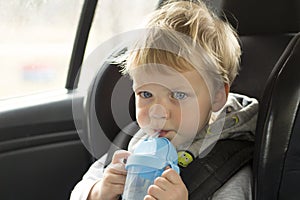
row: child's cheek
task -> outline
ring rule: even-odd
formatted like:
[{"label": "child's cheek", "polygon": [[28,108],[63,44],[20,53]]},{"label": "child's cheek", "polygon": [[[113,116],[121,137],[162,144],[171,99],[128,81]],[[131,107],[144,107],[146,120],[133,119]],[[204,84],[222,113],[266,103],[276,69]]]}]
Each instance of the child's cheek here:
[{"label": "child's cheek", "polygon": [[191,139],[193,139],[198,132],[206,125],[207,119],[209,117],[208,113],[204,112],[199,112],[201,111],[194,108],[196,107],[192,108],[186,108],[182,113],[181,117],[181,121],[180,125],[179,130],[178,129],[179,134],[184,135],[186,138],[186,140]]},{"label": "child's cheek", "polygon": [[148,111],[147,110],[149,109],[145,108],[141,108],[137,107],[136,109],[136,113],[137,121],[140,127],[143,128],[148,126],[150,122],[149,119]]}]

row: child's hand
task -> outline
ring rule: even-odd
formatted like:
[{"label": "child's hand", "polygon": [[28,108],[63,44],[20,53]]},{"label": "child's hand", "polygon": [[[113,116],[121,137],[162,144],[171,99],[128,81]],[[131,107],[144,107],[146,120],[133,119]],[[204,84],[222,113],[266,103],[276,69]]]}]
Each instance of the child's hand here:
[{"label": "child's hand", "polygon": [[154,200],[158,199],[169,200],[188,200],[188,191],[179,174],[174,170],[170,168],[168,168],[163,172],[162,176],[155,179],[154,184],[149,187],[148,190],[148,195],[145,196],[144,200]]},{"label": "child's hand", "polygon": [[88,199],[91,200],[112,200],[120,198],[118,197],[123,193],[127,172],[123,160],[128,158],[130,154],[130,152],[124,150],[120,150],[115,152],[111,163],[105,170],[103,175],[103,179],[95,184],[92,189],[89,195]]}]

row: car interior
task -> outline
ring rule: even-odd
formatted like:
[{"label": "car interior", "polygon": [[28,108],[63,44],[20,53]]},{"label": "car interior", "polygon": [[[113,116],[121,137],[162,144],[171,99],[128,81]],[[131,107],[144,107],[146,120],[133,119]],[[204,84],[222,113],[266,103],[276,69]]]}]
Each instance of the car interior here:
[{"label": "car interior", "polygon": [[[231,91],[257,98],[261,102],[257,127],[253,163],[253,183],[254,187],[253,194],[254,199],[298,199],[300,195],[296,185],[300,182],[299,175],[299,150],[296,145],[300,138],[296,135],[299,129],[299,117],[298,113],[299,103],[299,83],[298,78],[300,74],[299,65],[299,36],[300,24],[298,11],[300,7],[296,1],[287,3],[278,1],[272,2],[278,5],[271,8],[268,1],[259,2],[253,1],[240,1],[224,0],[218,9],[222,17],[230,22],[238,31],[242,48],[241,71],[231,87]],[[113,143],[110,147],[109,155],[110,159],[116,149],[126,149],[133,132],[137,130],[134,113],[134,102],[131,89],[131,81],[121,76],[119,67],[122,63],[108,62],[102,68],[91,88],[90,99],[94,99],[96,116],[93,120],[104,128],[104,132]],[[117,123],[110,108],[110,103],[115,101],[122,107],[119,111],[123,119],[122,123]],[[113,100],[112,90],[122,78],[121,90],[127,93],[119,96],[117,100]],[[112,55],[113,58],[124,55],[124,48],[116,55]],[[103,99],[103,95],[110,98]],[[288,23],[277,23],[279,22],[290,22]],[[109,90],[106,85],[111,86]],[[293,9],[290,6],[294,3]]]},{"label": "car interior", "polygon": [[[30,110],[23,108],[7,111],[0,111],[0,199],[52,199],[68,199],[73,188],[94,161],[108,151],[110,158],[116,149],[126,149],[132,134],[138,129],[135,119],[134,101],[131,80],[120,73],[120,67],[126,60],[122,59],[126,53],[126,47],[122,47],[108,58],[90,85],[88,95],[84,101],[83,107],[86,114],[86,125],[89,130],[87,137],[88,145],[97,147],[93,149],[86,149],[79,137],[73,120],[72,105],[72,95],[65,98],[52,98],[30,107]],[[228,20],[237,30],[242,48],[241,71],[231,87],[231,91],[257,98],[260,104],[256,133],[253,161],[253,199],[259,200],[274,199],[300,199],[300,193],[298,189],[300,182],[300,115],[299,111],[300,95],[300,86],[299,82],[300,72],[300,2],[296,0],[285,1],[275,0],[251,0],[247,1],[233,0],[206,0],[224,20]],[[79,55],[85,47],[85,42],[78,42],[74,45],[78,51],[73,52],[73,59],[71,66],[80,67]],[[81,20],[78,32],[83,37],[87,37],[89,29],[85,21]],[[87,4],[96,4],[96,1],[87,1],[84,15],[88,15],[91,24],[94,12]],[[105,135],[89,134],[97,131],[100,125]],[[31,114],[36,117],[36,121],[29,123]],[[118,95],[112,95],[117,85]],[[70,94],[77,89],[69,87]],[[69,80],[77,80],[70,75]],[[115,114],[116,109],[118,114],[117,119]]]},{"label": "car interior", "polygon": [[300,45],[299,40],[300,34],[297,34],[287,47],[274,68],[270,76],[261,101],[256,134],[256,139],[254,159],[253,163],[254,179],[255,199],[299,199],[300,193],[296,186],[299,182],[299,169],[300,165],[299,158],[300,153],[299,144],[299,102],[300,97],[299,82],[299,55]]}]

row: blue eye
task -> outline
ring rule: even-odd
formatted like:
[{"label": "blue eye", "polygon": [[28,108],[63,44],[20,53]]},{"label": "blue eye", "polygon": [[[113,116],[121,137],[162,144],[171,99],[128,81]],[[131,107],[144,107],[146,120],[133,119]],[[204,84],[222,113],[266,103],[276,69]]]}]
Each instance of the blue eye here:
[{"label": "blue eye", "polygon": [[172,96],[174,99],[181,100],[185,99],[187,96],[187,94],[183,92],[172,92]]},{"label": "blue eye", "polygon": [[153,95],[149,92],[145,91],[141,92],[140,91],[139,96],[141,96],[143,98],[151,98],[152,96]]}]

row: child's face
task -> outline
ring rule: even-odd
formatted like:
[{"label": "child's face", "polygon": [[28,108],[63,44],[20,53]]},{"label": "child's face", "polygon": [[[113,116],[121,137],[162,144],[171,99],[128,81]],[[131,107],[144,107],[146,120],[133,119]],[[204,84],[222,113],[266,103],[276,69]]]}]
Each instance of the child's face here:
[{"label": "child's face", "polygon": [[178,145],[192,140],[197,132],[206,125],[210,117],[212,105],[208,89],[202,77],[194,70],[181,73],[172,71],[165,73],[153,70],[150,72],[146,72],[142,69],[133,74],[133,88],[135,93],[136,103],[136,111],[137,121],[140,127],[146,131],[150,135],[155,133],[159,133],[159,137],[167,137],[173,144]]}]

